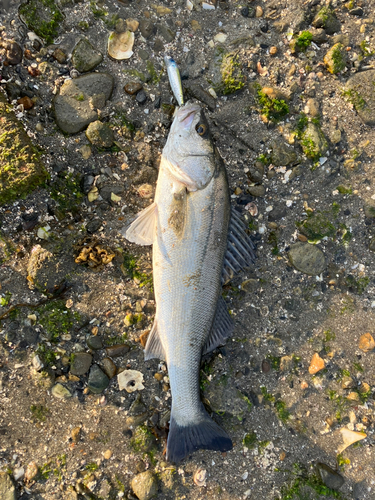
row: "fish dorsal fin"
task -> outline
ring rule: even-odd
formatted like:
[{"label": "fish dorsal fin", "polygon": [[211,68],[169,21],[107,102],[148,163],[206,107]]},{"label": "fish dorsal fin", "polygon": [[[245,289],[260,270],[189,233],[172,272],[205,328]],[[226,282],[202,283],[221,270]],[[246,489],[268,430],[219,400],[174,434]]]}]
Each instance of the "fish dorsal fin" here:
[{"label": "fish dorsal fin", "polygon": [[165,352],[160,340],[160,338],[157,329],[157,323],[156,319],[155,319],[150,333],[148,337],[145,349],[145,360],[153,359],[154,358],[158,358],[165,361],[166,357]]},{"label": "fish dorsal fin", "polygon": [[227,309],[226,303],[221,296],[218,301],[215,315],[210,333],[210,334],[203,349],[202,353],[205,354],[213,350],[220,345],[224,344],[232,332],[234,327],[232,319]]},{"label": "fish dorsal fin", "polygon": [[255,256],[254,245],[246,231],[246,227],[234,209],[232,208],[231,213],[231,217],[228,232],[228,240],[227,249],[224,260],[224,265],[222,277],[222,282],[225,283],[234,277],[233,276],[255,262]]},{"label": "fish dorsal fin", "polygon": [[152,244],[154,240],[155,231],[156,227],[156,218],[157,208],[155,203],[153,203],[138,214],[136,218],[130,225],[123,233],[126,239],[131,242],[136,243],[143,246]]}]

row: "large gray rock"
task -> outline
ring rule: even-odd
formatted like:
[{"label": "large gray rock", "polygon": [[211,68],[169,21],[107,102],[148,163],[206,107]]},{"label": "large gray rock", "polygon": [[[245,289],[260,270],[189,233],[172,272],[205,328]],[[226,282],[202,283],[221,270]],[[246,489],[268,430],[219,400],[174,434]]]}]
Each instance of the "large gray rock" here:
[{"label": "large gray rock", "polygon": [[343,477],[337,472],[327,465],[323,463],[317,463],[317,470],[320,476],[323,483],[329,488],[335,490],[339,490],[345,481]]},{"label": "large gray rock", "polygon": [[66,81],[61,88],[59,94],[55,97],[54,102],[55,115],[57,124],[65,133],[73,134],[82,131],[92,122],[98,119],[98,112],[90,106],[90,99],[100,94],[104,94],[107,101],[112,94],[114,83],[113,77],[107,73],[91,73],[75,79]]},{"label": "large gray rock", "polygon": [[317,246],[306,243],[297,243],[292,245],[289,253],[289,257],[290,261],[295,268],[299,271],[308,275],[315,276],[320,274],[325,269],[326,263],[324,254]]},{"label": "large gray rock", "polygon": [[365,124],[371,126],[375,125],[375,70],[361,72],[356,74],[347,81],[345,93],[347,100],[353,104],[359,116]]},{"label": "large gray rock", "polygon": [[139,500],[148,500],[157,495],[158,490],[158,486],[157,479],[151,471],[146,471],[135,476],[132,481],[131,484],[133,491]]},{"label": "large gray rock", "polygon": [[75,375],[83,375],[88,372],[92,362],[92,356],[88,353],[76,353],[72,358],[70,369],[70,372]]},{"label": "large gray rock", "polygon": [[4,472],[0,472],[0,496],[1,500],[16,500],[16,494],[14,485],[8,473]]}]

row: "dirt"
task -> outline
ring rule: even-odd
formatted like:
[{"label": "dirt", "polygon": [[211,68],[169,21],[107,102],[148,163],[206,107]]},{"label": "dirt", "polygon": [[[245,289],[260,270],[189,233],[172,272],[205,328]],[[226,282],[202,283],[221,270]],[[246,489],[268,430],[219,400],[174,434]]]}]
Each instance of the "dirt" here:
[{"label": "dirt", "polygon": [[[0,5],[3,38],[13,38],[25,51],[21,64],[2,66],[2,88],[10,78],[38,98],[30,111],[16,110],[50,175],[50,181],[32,193],[0,208],[0,319],[0,468],[11,476],[18,499],[50,500],[92,498],[135,498],[130,485],[133,478],[147,469],[155,473],[159,499],[319,499],[323,498],[374,499],[374,428],[375,354],[358,348],[362,334],[375,334],[374,128],[364,124],[354,108],[359,102],[345,92],[345,84],[352,75],[373,68],[374,1],[353,2],[349,9],[362,8],[363,15],[352,15],[342,1],[332,4],[346,42],[329,33],[326,42],[309,46],[306,52],[291,54],[289,44],[294,33],[309,29],[323,3],[252,2],[247,4],[219,2],[216,10],[187,10],[185,2],[149,4],[143,1],[126,3],[61,2],[63,17],[55,45],[32,48],[16,11],[19,3]],[[237,53],[243,75],[243,87],[227,94],[218,85],[215,103],[200,90],[200,99],[211,107],[205,110],[214,140],[227,167],[233,204],[240,213],[257,247],[256,266],[243,272],[224,287],[223,294],[236,324],[232,339],[202,360],[201,381],[203,403],[234,441],[233,450],[224,454],[199,450],[178,465],[166,463],[164,453],[171,399],[166,366],[157,360],[144,362],[143,347],[155,313],[151,268],[151,249],[128,243],[120,233],[137,212],[151,204],[160,155],[167,138],[173,101],[162,57],[164,51],[174,55],[187,82],[202,86],[206,92],[213,87],[215,50],[210,43],[217,34],[227,34],[221,50]],[[113,74],[116,88],[98,117],[111,125],[117,142],[109,149],[91,146],[84,131],[74,135],[64,134],[57,128],[53,113],[52,99],[73,68],[69,56],[80,37],[86,37],[105,57],[94,70]],[[109,355],[118,368],[142,371],[144,389],[130,393],[120,390],[115,376],[100,395],[88,390],[89,375],[72,375],[69,369],[72,356],[89,351],[100,368]],[[113,14],[123,19],[152,20],[158,31],[146,39],[136,30],[133,57],[123,62],[108,58],[105,44],[116,20]],[[299,242],[320,247],[325,257],[324,271],[316,277],[296,270],[288,257],[291,246]],[[340,42],[349,49],[345,70],[331,75],[322,60],[332,44]],[[324,133],[328,151],[316,152],[304,135],[304,116]],[[317,476],[317,463],[327,464],[346,480],[339,490],[332,489]],[[340,452],[344,428],[366,434],[366,438]],[[124,91],[124,84],[141,83],[148,99],[142,105]],[[53,67],[48,75],[32,76],[26,67],[47,62]],[[71,398],[59,399],[50,392],[58,382],[68,389]],[[308,371],[315,352],[324,362],[324,368],[313,375]],[[68,54],[68,61],[60,65],[51,55],[58,46]],[[114,358],[105,348],[126,343],[126,353]],[[240,10],[262,7],[261,17],[244,17]],[[87,344],[90,336],[100,337],[103,347],[91,350]],[[205,485],[196,485],[196,471],[207,470]],[[90,267],[80,252],[90,244],[92,249]],[[275,109],[275,99],[287,103],[288,113]],[[94,179],[100,197],[89,201]],[[163,35],[168,29],[178,34],[168,43]],[[28,473],[32,461],[39,468],[35,477]],[[90,146],[92,154],[85,159],[80,148]],[[148,71],[152,77],[146,84],[139,75]],[[256,216],[246,208],[251,201],[257,208]],[[155,6],[172,10],[162,16]],[[149,60],[142,60],[140,50],[147,51]],[[270,47],[277,47],[276,55],[270,55]],[[44,366],[37,366],[36,353]],[[278,165],[276,153],[284,159]]]}]

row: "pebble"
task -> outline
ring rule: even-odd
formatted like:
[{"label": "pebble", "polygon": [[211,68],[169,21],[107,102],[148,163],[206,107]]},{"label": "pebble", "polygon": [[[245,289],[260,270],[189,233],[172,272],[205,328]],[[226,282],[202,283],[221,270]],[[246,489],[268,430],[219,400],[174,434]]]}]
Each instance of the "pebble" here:
[{"label": "pebble", "polygon": [[136,101],[140,104],[142,105],[143,104],[147,101],[147,96],[144,90],[140,90],[137,94],[136,97]]},{"label": "pebble", "polygon": [[81,426],[75,426],[71,431],[71,436],[73,443],[77,443],[80,439],[81,431]]},{"label": "pebble", "polygon": [[327,465],[323,463],[317,463],[316,468],[318,472],[323,483],[329,488],[335,490],[339,490],[343,485],[345,481],[343,477],[336,471]]},{"label": "pebble", "polygon": [[89,336],[86,341],[89,348],[94,350],[98,350],[103,348],[103,343],[101,337],[93,335],[91,336]]},{"label": "pebble", "polygon": [[114,358],[115,357],[123,356],[127,353],[129,352],[130,348],[128,345],[124,344],[116,344],[105,349],[107,356]]},{"label": "pebble", "polygon": [[102,366],[105,373],[108,377],[110,379],[111,379],[116,376],[117,368],[115,364],[110,357],[104,357],[102,361]]},{"label": "pebble", "polygon": [[67,60],[67,56],[65,52],[60,48],[56,48],[52,54],[52,56],[61,64],[65,64]]},{"label": "pebble", "polygon": [[324,254],[316,245],[312,245],[307,243],[297,243],[292,245],[288,254],[291,264],[299,271],[304,273],[308,275],[315,276],[320,275],[326,267],[326,262]]},{"label": "pebble", "polygon": [[360,338],[359,343],[359,347],[362,351],[367,352],[368,352],[372,351],[375,347],[375,343],[374,339],[370,333],[364,333]]},{"label": "pebble", "polygon": [[43,132],[44,130],[44,128],[41,122],[37,122],[36,126],[35,127],[36,131],[39,132]]},{"label": "pebble", "polygon": [[6,472],[0,472],[0,498],[3,500],[17,500],[16,492],[15,487],[8,473]]},{"label": "pebble", "polygon": [[375,77],[375,70],[369,70],[367,71],[362,71],[349,78],[345,86],[345,90],[353,93],[353,97],[347,99],[352,101],[360,118],[367,126],[375,126],[375,95],[374,91]]},{"label": "pebble", "polygon": [[79,151],[81,154],[83,159],[87,160],[91,156],[92,152],[90,145],[85,144],[87,145],[83,145],[79,150]]},{"label": "pebble", "polygon": [[156,32],[156,27],[152,21],[147,19],[142,19],[139,24],[139,27],[141,34],[146,40],[151,38]]},{"label": "pebble", "polygon": [[136,32],[139,26],[139,22],[135,19],[131,18],[127,18],[129,19],[126,19],[126,24],[128,29],[133,32]]},{"label": "pebble", "polygon": [[92,362],[92,358],[91,354],[82,352],[73,354],[70,368],[70,372],[74,375],[83,375],[88,372]]},{"label": "pebble", "polygon": [[128,82],[124,87],[125,92],[130,95],[132,95],[136,94],[143,89],[143,85],[138,82]]},{"label": "pebble", "polygon": [[27,465],[27,466],[25,474],[25,478],[26,482],[30,482],[37,476],[39,471],[38,468],[37,464],[34,460]]},{"label": "pebble", "polygon": [[309,368],[309,372],[312,376],[313,375],[317,373],[321,370],[325,368],[325,364],[324,360],[320,357],[318,353],[314,353],[314,354],[311,360]]},{"label": "pebble", "polygon": [[262,7],[258,5],[257,7],[256,5],[255,13],[255,17],[259,18],[263,16],[263,11]]},{"label": "pebble", "polygon": [[103,55],[99,51],[94,48],[90,42],[86,39],[81,39],[77,44],[72,53],[71,61],[74,68],[81,73],[87,72],[93,69],[101,63],[103,59]]},{"label": "pebble", "polygon": [[276,46],[271,46],[270,49],[270,54],[271,56],[275,56],[277,54],[278,50]]},{"label": "pebble", "polygon": [[86,131],[86,136],[89,141],[94,145],[100,147],[106,148],[110,148],[114,141],[114,135],[113,131],[108,123],[97,120],[89,124],[89,125]]},{"label": "pebble", "polygon": [[265,195],[265,187],[262,185],[256,185],[254,186],[249,186],[247,189],[248,193],[255,197],[264,197]]},{"label": "pebble", "polygon": [[106,374],[100,369],[98,365],[95,364],[91,367],[88,379],[88,387],[90,391],[96,394],[102,393],[108,386],[110,381]]},{"label": "pebble", "polygon": [[149,500],[157,494],[158,490],[158,483],[156,478],[154,474],[149,470],[136,475],[132,480],[131,483],[132,490],[139,500]]},{"label": "pebble", "polygon": [[58,383],[52,387],[51,392],[52,395],[59,399],[68,399],[68,398],[72,397],[72,395],[70,391],[60,383]]},{"label": "pebble", "polygon": [[25,96],[17,100],[17,103],[23,106],[25,110],[27,110],[31,109],[34,105],[34,103],[29,97]]},{"label": "pebble", "polygon": [[32,361],[34,369],[38,371],[40,371],[44,368],[44,364],[37,353],[33,357]]},{"label": "pebble", "polygon": [[23,53],[21,46],[17,42],[13,40],[6,40],[0,43],[0,57],[3,53],[3,57],[0,58],[8,64],[13,65],[17,65],[22,61]]},{"label": "pebble", "polygon": [[104,459],[108,460],[112,457],[113,453],[112,451],[108,449],[109,450],[106,450],[103,454]]}]

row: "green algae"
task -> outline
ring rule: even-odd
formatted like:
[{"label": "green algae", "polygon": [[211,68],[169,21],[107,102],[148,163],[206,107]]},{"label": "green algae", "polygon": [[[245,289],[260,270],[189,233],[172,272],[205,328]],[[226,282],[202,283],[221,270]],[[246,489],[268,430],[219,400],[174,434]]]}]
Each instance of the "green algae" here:
[{"label": "green algae", "polygon": [[33,30],[40,37],[48,44],[52,44],[58,33],[58,29],[64,17],[54,1],[55,0],[30,0],[19,7],[19,15],[23,18],[29,29]]}]

